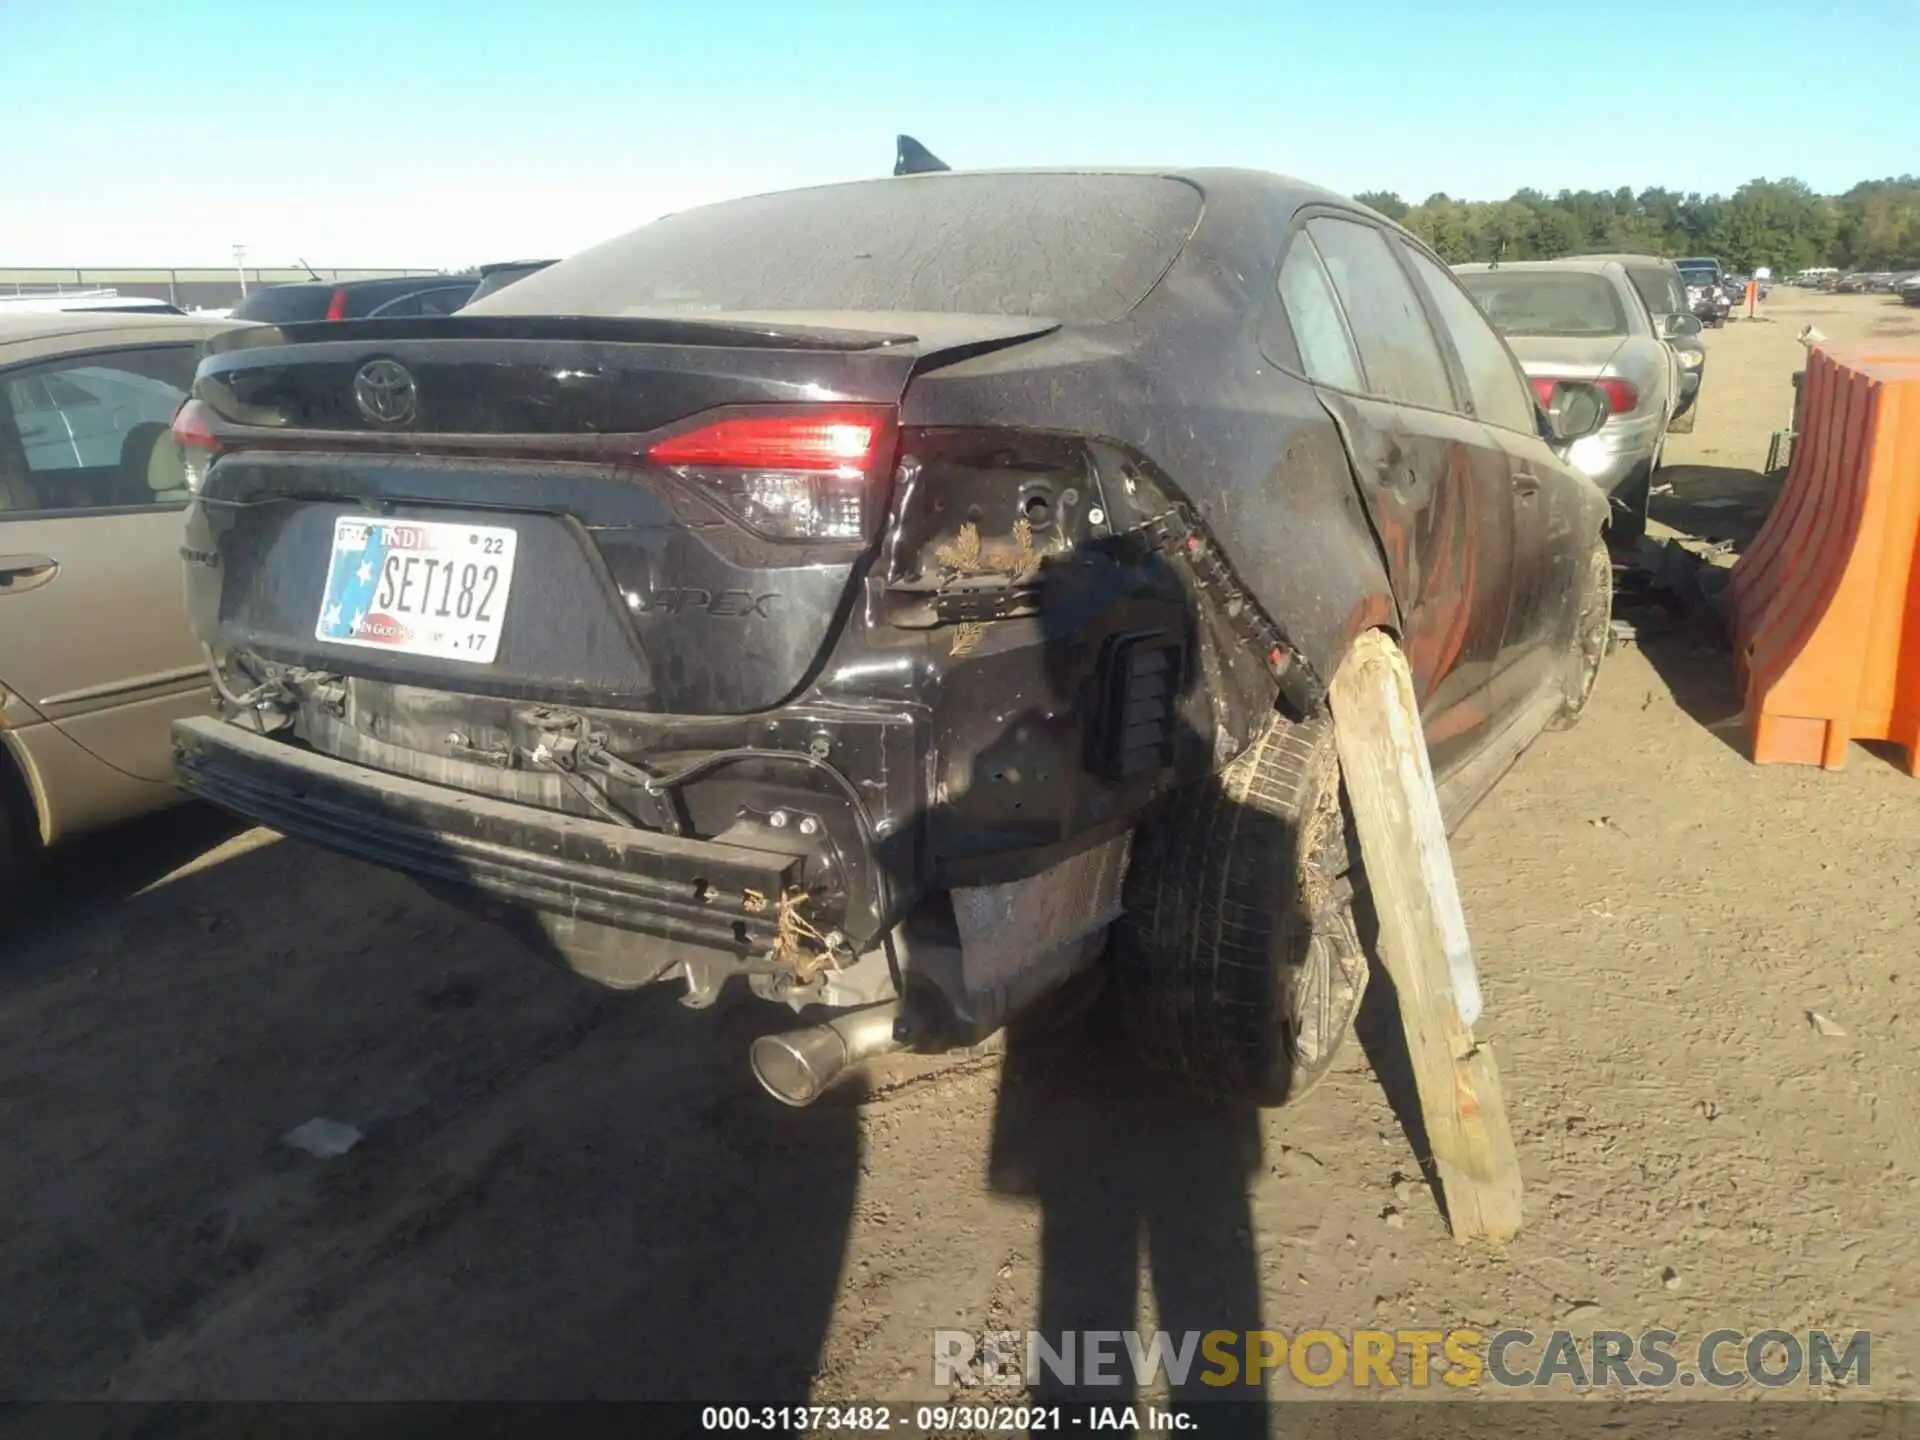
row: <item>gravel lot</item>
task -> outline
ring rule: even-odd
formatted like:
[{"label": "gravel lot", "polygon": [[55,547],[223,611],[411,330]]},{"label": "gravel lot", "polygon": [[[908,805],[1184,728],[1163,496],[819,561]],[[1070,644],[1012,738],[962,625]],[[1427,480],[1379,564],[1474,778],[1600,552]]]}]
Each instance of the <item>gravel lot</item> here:
[{"label": "gravel lot", "polygon": [[[929,1398],[932,1329],[1161,1324],[1171,1329],[1476,1325],[1480,1328],[1872,1329],[1874,1394],[1916,1397],[1920,1093],[1910,963],[1920,911],[1920,787],[1865,749],[1839,774],[1748,765],[1726,654],[1672,634],[1617,652],[1580,727],[1543,738],[1458,834],[1455,853],[1528,1188],[1528,1229],[1504,1252],[1454,1247],[1417,1175],[1411,1149],[1361,1045],[1300,1109],[1258,1113],[1198,1103],[1082,1046],[878,1069],[864,1094],[794,1113],[763,1099],[746,1075],[745,1044],[780,1018],[747,1005],[693,1015],[665,994],[610,995],[556,971],[392,875],[184,811],[61,858],[25,934],[5,942],[0,1001],[0,1390],[17,1397]],[[1772,497],[1761,466],[1770,430],[1787,423],[1802,324],[1839,337],[1920,335],[1920,314],[1883,299],[1775,291],[1764,318],[1714,331],[1698,430],[1673,439],[1657,517],[1691,534],[1744,540]],[[344,1157],[318,1161],[277,1138],[316,1115],[351,1123],[366,1138]]]}]

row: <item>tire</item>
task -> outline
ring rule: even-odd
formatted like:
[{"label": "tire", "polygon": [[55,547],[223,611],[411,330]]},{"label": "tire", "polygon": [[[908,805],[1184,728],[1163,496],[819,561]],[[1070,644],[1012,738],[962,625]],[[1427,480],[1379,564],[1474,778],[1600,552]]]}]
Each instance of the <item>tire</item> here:
[{"label": "tire", "polygon": [[1698,410],[1698,399],[1684,412],[1671,420],[1667,428],[1667,433],[1689,434],[1693,432]]},{"label": "tire", "polygon": [[1353,923],[1351,878],[1358,873],[1348,841],[1331,720],[1324,716],[1297,723],[1275,715],[1262,735],[1221,773],[1186,789],[1139,832],[1110,956],[1113,999],[1128,1041],[1148,1064],[1177,1072],[1204,1091],[1267,1105],[1300,1100],[1325,1076],[1352,1025],[1365,989],[1368,966]]},{"label": "tire", "polygon": [[1548,725],[1548,729],[1565,730],[1576,724],[1591,697],[1610,642],[1613,589],[1613,570],[1609,544],[1605,538],[1596,538],[1587,561],[1580,604],[1565,661],[1563,680],[1565,701],[1562,709]]},{"label": "tire", "polygon": [[1635,548],[1645,533],[1651,496],[1652,474],[1657,456],[1618,489],[1610,499],[1610,516],[1607,529],[1608,540],[1617,548],[1624,550]]}]

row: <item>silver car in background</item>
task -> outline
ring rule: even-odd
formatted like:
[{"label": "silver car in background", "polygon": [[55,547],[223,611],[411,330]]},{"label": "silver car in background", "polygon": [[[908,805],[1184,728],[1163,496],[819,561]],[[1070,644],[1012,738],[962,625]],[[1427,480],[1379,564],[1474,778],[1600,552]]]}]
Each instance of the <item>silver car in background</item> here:
[{"label": "silver car in background", "polygon": [[170,426],[190,387],[206,340],[235,326],[165,314],[33,312],[0,310],[0,929],[6,924],[9,896],[25,887],[33,863],[46,846],[184,800],[174,781],[171,723],[208,709],[205,659],[187,626],[181,548],[189,479]]},{"label": "silver car in background", "polygon": [[1619,263],[1650,312],[1656,329],[1674,350],[1679,368],[1680,389],[1668,433],[1690,433],[1694,427],[1706,358],[1702,323],[1692,312],[1685,280],[1674,261],[1649,255],[1628,253],[1594,253],[1578,257],[1588,261],[1610,260]]},{"label": "silver car in background", "polygon": [[1557,379],[1596,382],[1608,396],[1612,412],[1599,431],[1572,445],[1567,459],[1608,493],[1615,511],[1611,532],[1617,544],[1635,542],[1644,531],[1652,474],[1659,464],[1665,435],[1682,393],[1678,358],[1621,263],[1609,260],[1571,260],[1457,265],[1459,278],[1507,340],[1537,392],[1546,396]]}]

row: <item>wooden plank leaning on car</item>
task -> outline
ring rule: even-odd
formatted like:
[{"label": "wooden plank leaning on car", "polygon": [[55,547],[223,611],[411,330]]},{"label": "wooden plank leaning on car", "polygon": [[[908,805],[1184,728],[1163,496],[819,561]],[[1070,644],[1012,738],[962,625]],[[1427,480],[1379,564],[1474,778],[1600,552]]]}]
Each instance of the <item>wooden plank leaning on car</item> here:
[{"label": "wooden plank leaning on car", "polygon": [[1442,819],[1405,656],[1391,637],[1375,630],[1359,638],[1330,687],[1336,743],[1378,925],[1378,953],[1395,990],[1429,1144],[1455,1240],[1504,1240],[1516,1233],[1523,1221],[1518,1161],[1491,1051],[1474,1041],[1469,1021],[1478,1014],[1477,984]]}]

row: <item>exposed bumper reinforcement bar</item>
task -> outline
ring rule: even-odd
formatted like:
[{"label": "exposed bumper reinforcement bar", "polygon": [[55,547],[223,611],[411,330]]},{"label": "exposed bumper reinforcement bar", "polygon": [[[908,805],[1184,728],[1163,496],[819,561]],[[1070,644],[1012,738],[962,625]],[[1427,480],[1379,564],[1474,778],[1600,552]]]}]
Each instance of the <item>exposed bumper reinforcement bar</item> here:
[{"label": "exposed bumper reinforcement bar", "polygon": [[764,903],[754,908],[745,893],[777,898],[802,877],[805,855],[718,842],[675,837],[480,796],[357,766],[208,717],[175,722],[172,733],[180,782],[190,794],[295,838],[426,879],[462,885],[505,903],[746,956],[768,951],[775,939],[776,916]]}]

